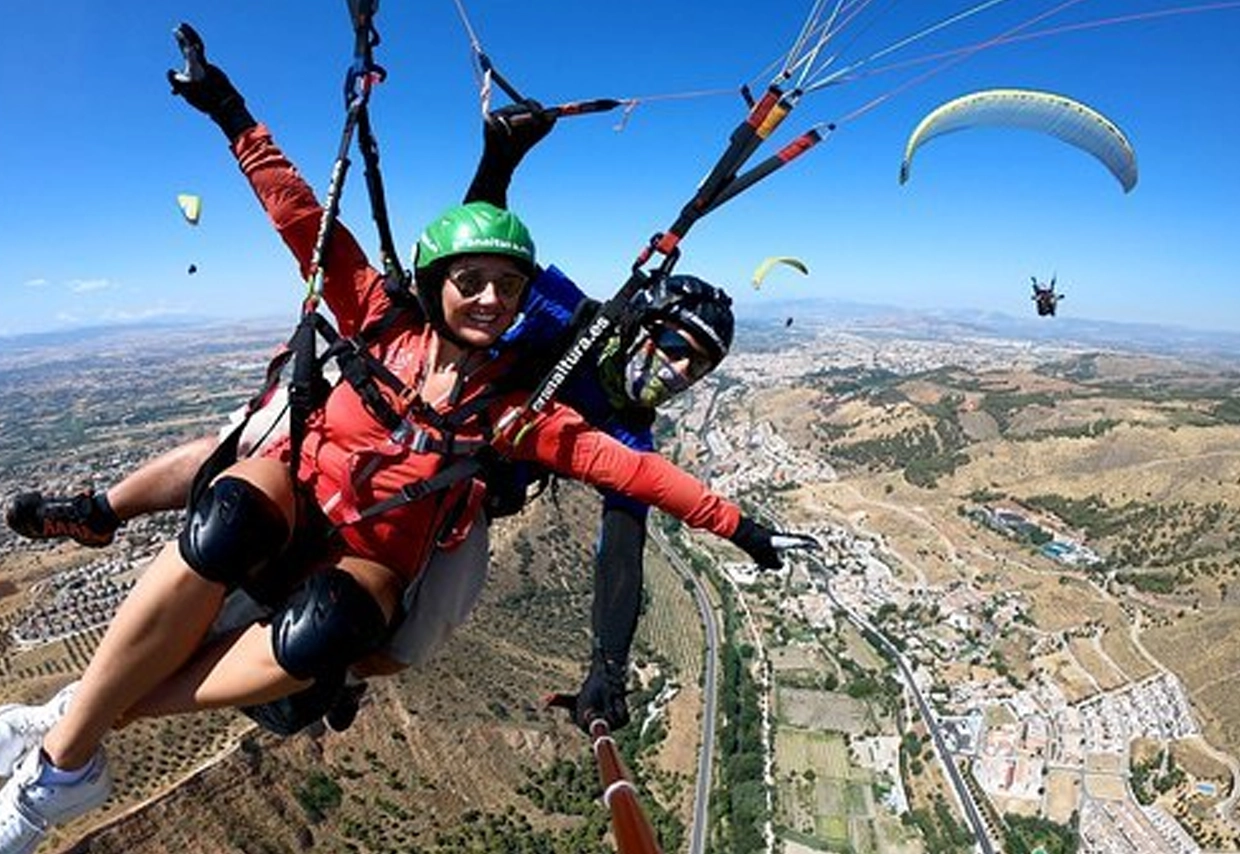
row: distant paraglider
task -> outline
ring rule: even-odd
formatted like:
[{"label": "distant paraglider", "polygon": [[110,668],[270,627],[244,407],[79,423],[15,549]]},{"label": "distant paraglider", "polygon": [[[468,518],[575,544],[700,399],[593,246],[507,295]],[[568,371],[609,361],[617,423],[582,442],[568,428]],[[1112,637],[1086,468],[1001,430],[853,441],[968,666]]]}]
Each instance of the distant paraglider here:
[{"label": "distant paraglider", "polygon": [[1064,294],[1055,292],[1057,276],[1053,276],[1049,284],[1042,285],[1038,282],[1037,277],[1033,275],[1032,280],[1033,294],[1031,299],[1035,301],[1038,316],[1055,316],[1058,302],[1064,298]]},{"label": "distant paraglider", "polygon": [[197,225],[201,214],[201,197],[197,195],[183,193],[177,195],[177,202],[186,221],[191,225]]},{"label": "distant paraglider", "polygon": [[807,266],[798,258],[787,256],[771,256],[762,261],[755,270],[752,277],[752,283],[755,290],[760,289],[763,282],[771,269],[778,264],[787,265],[797,270],[804,275],[808,275],[809,271]]},{"label": "distant paraglider", "polygon": [[[194,194],[182,193],[177,195],[177,203],[185,220],[190,225],[196,227],[200,219],[202,206],[201,197]],[[192,263],[187,268],[187,275],[194,275],[197,271],[197,265]]]},{"label": "distant paraglider", "polygon": [[1138,177],[1135,152],[1122,131],[1107,118],[1079,101],[1049,92],[1020,89],[992,89],[968,94],[942,104],[923,118],[908,139],[900,172],[900,183],[904,184],[909,178],[912,158],[917,149],[930,140],[950,132],[983,126],[1024,128],[1049,134],[1092,155],[1107,167],[1127,193],[1134,188]]}]

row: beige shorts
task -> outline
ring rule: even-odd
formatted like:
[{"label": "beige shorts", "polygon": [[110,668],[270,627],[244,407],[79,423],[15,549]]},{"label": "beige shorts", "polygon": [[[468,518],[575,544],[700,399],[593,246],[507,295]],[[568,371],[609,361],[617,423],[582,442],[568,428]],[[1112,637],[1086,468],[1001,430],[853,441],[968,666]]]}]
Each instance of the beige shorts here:
[{"label": "beige shorts", "polygon": [[[241,458],[251,456],[273,441],[287,435],[289,431],[288,388],[282,386],[273,394],[272,398],[265,406],[253,413],[243,430],[238,442],[237,457]],[[241,406],[229,414],[227,423],[221,427],[218,433],[219,442],[225,440],[246,417],[246,406]]]},{"label": "beige shorts", "polygon": [[[287,435],[289,430],[288,386],[281,383],[265,406],[253,413],[239,440],[238,457],[251,456],[272,442]],[[247,407],[243,405],[229,413],[227,423],[219,429],[218,438],[222,441],[244,420]],[[333,385],[339,380],[339,370],[332,361],[323,370],[324,380]],[[324,345],[319,338],[321,349]]]},{"label": "beige shorts", "polygon": [[407,666],[423,666],[437,653],[448,639],[468,618],[476,606],[487,578],[489,562],[489,536],[488,525],[483,514],[478,514],[465,541],[450,551],[436,550],[424,570],[406,592],[404,600],[405,614],[384,651],[387,656]]}]

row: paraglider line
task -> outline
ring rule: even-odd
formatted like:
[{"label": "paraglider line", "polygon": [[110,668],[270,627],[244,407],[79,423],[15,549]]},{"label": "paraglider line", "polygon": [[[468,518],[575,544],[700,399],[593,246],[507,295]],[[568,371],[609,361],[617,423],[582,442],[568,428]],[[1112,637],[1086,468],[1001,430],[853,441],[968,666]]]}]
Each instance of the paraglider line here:
[{"label": "paraglider line", "polygon": [[1218,2],[1189,7],[1168,8],[1067,24],[1026,33],[1020,33],[970,46],[953,49],[876,67],[857,74],[852,74],[833,81],[837,83],[848,82],[939,60],[976,50],[1028,41],[1072,32],[1089,30],[1108,26],[1174,16],[1240,8],[1240,0],[1229,0],[1229,2]]},{"label": "paraglider line", "polygon": [[895,52],[954,24],[1002,3],[1008,0],[983,0],[983,2],[950,16],[904,38],[899,40],[848,66],[813,82],[807,87],[810,91],[834,84],[841,77],[852,72],[874,60]]},{"label": "paraglider line", "polygon": [[[468,17],[462,0],[453,0],[470,44],[473,63],[478,80],[481,105],[484,115],[490,112],[491,83],[498,85],[514,103],[521,104],[527,100],[514,85],[503,76],[483,49],[480,41]],[[542,109],[543,116],[550,119],[609,111],[625,106],[625,119],[620,123],[621,128],[636,105],[636,98],[596,98],[563,103]],[[508,121],[518,123],[533,116],[532,112],[527,115],[508,115]]]},{"label": "paraglider line", "polygon": [[986,41],[977,44],[947,59],[938,65],[877,96],[861,106],[835,121],[837,125],[852,121],[877,107],[899,94],[918,85],[960,63],[982,50],[1000,43],[1040,21],[1058,13],[1084,0],[1064,0],[1064,2],[1021,23]]}]

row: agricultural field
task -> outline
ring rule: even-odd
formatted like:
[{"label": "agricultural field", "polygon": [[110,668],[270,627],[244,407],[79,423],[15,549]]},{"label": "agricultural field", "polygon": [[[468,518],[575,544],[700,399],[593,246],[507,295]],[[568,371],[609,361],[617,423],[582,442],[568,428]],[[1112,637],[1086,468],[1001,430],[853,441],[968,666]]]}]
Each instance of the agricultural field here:
[{"label": "agricultural field", "polygon": [[920,851],[920,845],[878,801],[876,792],[889,788],[890,783],[875,777],[874,772],[858,767],[850,756],[846,736],[838,732],[781,725],[777,731],[775,745],[776,783],[776,821],[791,851],[849,850],[871,854],[910,854]]}]

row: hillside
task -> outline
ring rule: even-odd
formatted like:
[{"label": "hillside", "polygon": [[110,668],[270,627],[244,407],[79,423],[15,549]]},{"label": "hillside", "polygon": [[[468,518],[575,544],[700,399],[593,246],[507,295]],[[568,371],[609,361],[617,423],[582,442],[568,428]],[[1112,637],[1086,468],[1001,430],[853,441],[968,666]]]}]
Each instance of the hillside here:
[{"label": "hillside", "polygon": [[[108,826],[72,843],[96,821],[82,821],[59,834],[63,851],[152,852],[182,848],[201,852],[331,850],[446,852],[459,849],[447,837],[472,822],[501,821],[510,806],[539,830],[584,822],[559,815],[546,815],[517,791],[531,780],[531,769],[546,769],[556,758],[575,762],[587,748],[582,734],[540,706],[547,690],[575,688],[588,655],[589,544],[598,503],[590,492],[566,488],[559,516],[550,501],[543,501],[495,532],[491,582],[477,615],[427,670],[375,682],[356,724],[346,733],[319,732],[282,739],[256,731],[242,716],[224,713],[136,725],[110,739],[109,754],[119,781]],[[128,813],[136,799],[154,797],[154,802]]]},{"label": "hillside", "polygon": [[[1130,659],[1131,677],[1149,671],[1148,654],[1182,678],[1213,743],[1240,755],[1240,717],[1224,686],[1240,668],[1240,647],[1214,641],[1236,630],[1240,615],[1240,377],[1160,357],[1084,354],[1031,368],[970,370],[947,367],[901,375],[859,370],[824,371],[801,386],[793,415],[784,408],[788,392],[770,389],[744,401],[746,411],[771,412],[785,438],[807,455],[829,462],[840,475],[835,481],[808,483],[778,498],[798,516],[820,515],[824,506],[840,518],[878,533],[931,585],[967,576],[1001,586],[1015,581],[1032,594],[1035,625],[1047,629],[1099,630],[1114,637],[1131,634],[1143,651],[1113,651]],[[979,510],[1015,512],[1042,530],[1036,542],[1022,542],[987,529],[975,516]],[[1081,543],[1103,560],[1084,573],[1039,554],[1039,543],[1054,539]],[[1087,595],[1061,595],[1069,575],[1097,580],[1100,587]]]}]

